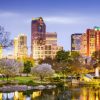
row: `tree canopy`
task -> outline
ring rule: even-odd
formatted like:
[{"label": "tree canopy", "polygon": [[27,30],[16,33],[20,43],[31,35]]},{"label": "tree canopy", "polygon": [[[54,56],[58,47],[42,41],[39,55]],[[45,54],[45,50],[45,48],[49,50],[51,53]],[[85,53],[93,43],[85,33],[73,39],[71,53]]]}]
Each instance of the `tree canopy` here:
[{"label": "tree canopy", "polygon": [[10,32],[6,32],[2,26],[0,26],[0,46],[3,48],[7,48],[12,46],[13,44],[13,40],[10,39]]},{"label": "tree canopy", "polygon": [[95,66],[95,68],[100,66],[100,50],[93,52],[91,62],[93,66],[94,68]]},{"label": "tree canopy", "polygon": [[19,75],[20,73],[20,69],[23,67],[23,63],[19,61],[12,59],[0,59],[0,73],[5,75],[7,78],[7,79],[12,76]]},{"label": "tree canopy", "polygon": [[27,73],[27,77],[28,75],[31,71],[31,67],[33,67],[33,65],[31,61],[29,60],[28,60],[24,62],[24,71],[22,72]]},{"label": "tree canopy", "polygon": [[84,65],[83,62],[83,57],[78,53],[80,52],[72,51],[68,51],[60,50],[62,51],[58,51],[56,57],[55,56],[56,61],[54,69],[59,71],[63,71],[61,72],[66,71],[66,76],[68,74],[72,74],[72,73],[76,74],[81,73],[81,71]]},{"label": "tree canopy", "polygon": [[41,81],[46,77],[51,77],[54,73],[56,71],[53,70],[51,65],[44,63],[39,65],[35,67],[34,66],[31,70],[31,73],[35,75],[40,77]]}]

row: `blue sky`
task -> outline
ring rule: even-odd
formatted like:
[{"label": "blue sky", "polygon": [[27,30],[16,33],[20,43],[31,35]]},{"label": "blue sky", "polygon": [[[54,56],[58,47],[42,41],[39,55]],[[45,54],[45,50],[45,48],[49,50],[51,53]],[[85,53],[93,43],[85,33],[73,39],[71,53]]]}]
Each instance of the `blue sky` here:
[{"label": "blue sky", "polygon": [[[100,26],[100,12],[99,14],[100,8],[100,0],[0,0],[0,25],[4,26],[5,30],[11,32],[11,37],[13,38],[17,36],[18,36],[19,33],[25,33],[28,37],[28,47],[30,47],[31,26],[31,19],[37,17],[42,16],[46,24],[47,33],[48,32],[57,32],[58,36],[58,45],[62,45],[63,46],[65,50],[70,50],[71,38],[70,39],[71,34],[76,33],[83,33],[85,32],[87,28],[92,28],[95,26]],[[7,51],[10,52],[10,51],[11,50]]]}]

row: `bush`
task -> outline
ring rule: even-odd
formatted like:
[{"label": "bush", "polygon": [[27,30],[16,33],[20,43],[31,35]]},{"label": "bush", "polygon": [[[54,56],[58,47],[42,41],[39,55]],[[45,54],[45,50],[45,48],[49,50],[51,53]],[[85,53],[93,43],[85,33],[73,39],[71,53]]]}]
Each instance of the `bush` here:
[{"label": "bush", "polygon": [[60,78],[58,77],[54,77],[52,80],[55,82],[59,82],[60,80]]},{"label": "bush", "polygon": [[93,77],[95,79],[100,79],[100,77],[95,77],[97,76]]},{"label": "bush", "polygon": [[63,87],[65,85],[63,84],[65,83],[61,82],[56,84],[58,88],[59,87]]},{"label": "bush", "polygon": [[26,85],[26,83],[24,82],[20,82],[17,84],[22,85]]},{"label": "bush", "polygon": [[27,82],[26,85],[32,86],[36,84],[31,80]]}]

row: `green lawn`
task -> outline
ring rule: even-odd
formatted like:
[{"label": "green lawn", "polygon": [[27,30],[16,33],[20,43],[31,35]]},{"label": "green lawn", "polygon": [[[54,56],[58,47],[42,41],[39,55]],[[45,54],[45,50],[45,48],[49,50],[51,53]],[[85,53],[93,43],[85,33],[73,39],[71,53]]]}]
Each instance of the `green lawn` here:
[{"label": "green lawn", "polygon": [[24,82],[22,83],[26,82],[25,83],[32,80],[33,82],[33,77],[15,77],[15,81],[16,80],[20,82]]},{"label": "green lawn", "polygon": [[[8,84],[15,84],[24,85],[40,85],[41,83],[40,79],[38,77],[30,76],[26,77],[28,76],[20,76],[22,77],[19,76],[15,77],[11,78],[11,76],[8,80],[8,82],[7,84],[7,79],[5,78],[0,78],[0,86]],[[50,81],[47,77],[47,79],[42,81],[42,84],[50,84],[51,82],[51,84],[54,82]],[[53,81],[54,81],[54,80],[53,79]]]},{"label": "green lawn", "polygon": [[[20,76],[22,77],[18,76],[16,77],[12,77],[14,78],[10,77],[8,80],[8,84],[9,83],[13,84],[12,83],[23,85],[36,85],[41,84],[41,80],[40,82],[39,78],[35,78],[31,76],[26,77],[28,76]],[[7,83],[7,79],[5,78],[0,78],[0,84],[3,85],[6,83]],[[49,82],[43,81],[44,85],[45,84]]]},{"label": "green lawn", "polygon": [[[33,77],[13,77],[15,78],[10,78],[8,79],[8,83],[23,84],[29,84],[34,82]],[[5,78],[0,78],[0,84],[2,84],[7,83],[7,79]]]},{"label": "green lawn", "polygon": [[[25,77],[21,77],[17,76],[19,77],[13,77],[15,78],[11,77],[8,79],[9,80],[15,80],[22,81],[26,81],[33,80],[32,77],[27,77],[23,76]],[[6,78],[0,78],[0,80],[7,80]]]}]

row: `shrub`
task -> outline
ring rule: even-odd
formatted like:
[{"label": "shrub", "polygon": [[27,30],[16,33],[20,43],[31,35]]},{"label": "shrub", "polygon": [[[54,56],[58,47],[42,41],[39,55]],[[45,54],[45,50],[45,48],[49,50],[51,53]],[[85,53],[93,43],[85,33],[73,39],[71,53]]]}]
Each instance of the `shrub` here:
[{"label": "shrub", "polygon": [[65,85],[63,84],[65,83],[61,82],[56,84],[58,88],[59,87],[63,87]]},{"label": "shrub", "polygon": [[36,84],[31,80],[27,82],[26,85],[32,86]]},{"label": "shrub", "polygon": [[55,82],[59,82],[60,80],[60,78],[58,77],[54,77],[52,80]]}]

